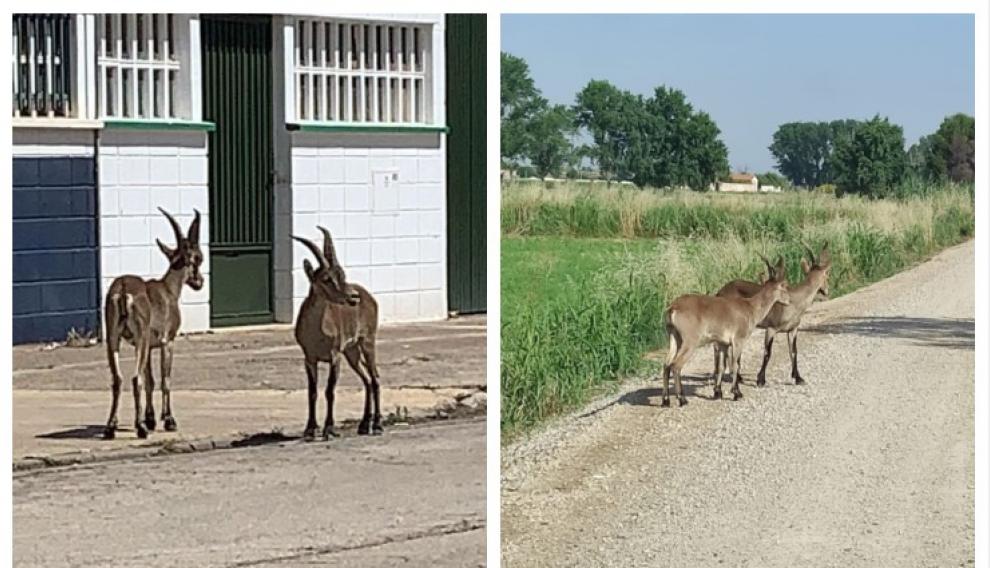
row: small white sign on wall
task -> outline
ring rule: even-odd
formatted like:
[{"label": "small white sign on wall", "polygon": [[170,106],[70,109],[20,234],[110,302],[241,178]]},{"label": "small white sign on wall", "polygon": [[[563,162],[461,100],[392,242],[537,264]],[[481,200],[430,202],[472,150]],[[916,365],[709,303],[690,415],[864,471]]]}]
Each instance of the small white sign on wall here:
[{"label": "small white sign on wall", "polygon": [[400,183],[398,170],[382,170],[372,172],[372,208],[375,213],[388,213],[397,214],[399,209],[399,197]]}]

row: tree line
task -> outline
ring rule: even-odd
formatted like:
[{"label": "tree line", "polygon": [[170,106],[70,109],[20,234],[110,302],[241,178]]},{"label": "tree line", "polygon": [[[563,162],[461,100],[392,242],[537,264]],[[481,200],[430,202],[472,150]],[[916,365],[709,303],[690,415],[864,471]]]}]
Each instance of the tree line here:
[{"label": "tree line", "polygon": [[[613,180],[632,180],[641,185],[703,189],[729,171],[727,148],[719,138],[720,130],[708,114],[694,109],[682,92],[662,86],[656,88],[649,98],[616,88],[606,81],[591,80],[577,95],[574,106],[551,105],[535,86],[525,60],[503,52],[501,56],[501,143],[503,163],[509,168],[531,167],[540,177],[575,174],[588,159],[595,164],[601,176]],[[592,144],[575,144],[579,130],[584,132],[593,140]]]},{"label": "tree line", "polygon": [[[580,176],[590,161],[601,177],[611,180],[630,180],[642,186],[681,187],[703,190],[729,173],[728,152],[715,122],[707,113],[693,108],[682,91],[660,85],[648,97],[620,89],[606,81],[592,79],[575,97],[574,105],[550,104],[535,85],[525,60],[504,52],[501,57],[501,145],[503,166],[514,170],[531,170],[536,176]],[[762,184],[785,185],[806,188],[833,188],[839,193],[858,193],[877,197],[888,195],[907,180],[973,182],[975,167],[975,119],[963,113],[946,117],[938,129],[906,150],[902,127],[878,115],[869,120],[837,120],[829,122],[793,122],[779,125],[769,147],[780,173],[768,172],[759,176]],[[580,134],[592,143],[579,144]]]}]

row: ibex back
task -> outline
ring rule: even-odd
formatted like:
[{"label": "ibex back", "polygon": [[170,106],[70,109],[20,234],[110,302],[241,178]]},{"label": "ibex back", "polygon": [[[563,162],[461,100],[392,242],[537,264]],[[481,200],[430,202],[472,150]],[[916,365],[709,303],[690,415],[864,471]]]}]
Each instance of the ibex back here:
[{"label": "ibex back", "polygon": [[317,423],[315,416],[318,393],[318,362],[329,362],[330,370],[326,391],[327,412],[322,433],[324,439],[338,435],[334,428],[333,411],[336,385],[339,376],[340,356],[344,356],[365,387],[365,399],[363,417],[358,428],[358,434],[381,434],[384,430],[381,422],[379,374],[377,369],[375,346],[378,321],[378,305],[372,295],[362,286],[347,283],[343,267],[339,264],[330,233],[324,227],[319,227],[324,237],[323,251],[312,241],[299,237],[292,237],[312,251],[319,265],[314,269],[308,260],[304,260],[304,269],[311,285],[309,292],[300,309],[295,326],[295,338],[304,352],[308,389],[308,418],[304,433],[305,438],[315,438]]},{"label": "ibex back", "polygon": [[[135,430],[138,437],[145,438],[156,426],[153,402],[154,379],[151,370],[151,350],[159,347],[161,351],[162,420],[165,429],[171,431],[178,427],[172,414],[169,384],[173,353],[173,342],[181,322],[179,299],[184,284],[197,291],[203,287],[203,278],[199,270],[203,257],[199,245],[200,214],[197,210],[186,236],[177,222],[169,213],[159,208],[168,220],[174,232],[177,245],[174,250],[157,239],[158,246],[169,262],[169,268],[161,279],[146,280],[134,275],[120,276],[111,283],[106,296],[104,307],[107,355],[111,373],[112,396],[110,414],[104,433],[106,439],[114,438],[118,423],[117,414],[122,381],[119,362],[120,340],[124,339],[136,348],[136,366],[132,380],[135,410]],[[141,393],[142,384],[145,388],[146,406],[142,422]]]}]

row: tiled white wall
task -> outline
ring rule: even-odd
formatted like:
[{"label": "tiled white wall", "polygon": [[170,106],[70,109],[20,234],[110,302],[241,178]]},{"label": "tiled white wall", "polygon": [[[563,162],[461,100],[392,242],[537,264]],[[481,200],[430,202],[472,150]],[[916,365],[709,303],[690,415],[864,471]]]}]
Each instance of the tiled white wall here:
[{"label": "tiled white wall", "polygon": [[184,286],[181,296],[182,316],[181,331],[202,331],[209,328],[209,231],[207,134],[203,132],[152,131],[146,130],[107,130],[102,133],[99,150],[101,263],[102,267],[102,298],[115,276],[133,274],[146,278],[161,278],[168,269],[167,260],[155,243],[156,237],[171,247],[175,246],[174,234],[167,220],[156,208],[162,207],[173,215],[185,231],[193,219],[193,209],[201,212],[200,243],[205,259],[201,269],[207,282],[199,292]]},{"label": "tiled white wall", "polygon": [[[276,199],[276,319],[291,322],[310,287],[301,263],[312,254],[301,245],[289,239],[288,233],[309,237],[320,245],[323,238],[315,226],[322,225],[331,231],[349,281],[362,284],[374,294],[379,303],[381,321],[403,322],[441,319],[447,316],[446,283],[445,158],[443,143],[404,147],[385,147],[386,141],[369,134],[367,147],[348,143],[347,147],[335,146],[314,133],[295,133],[292,142],[292,180],[289,199]],[[373,178],[376,173],[395,173],[398,177],[397,193],[375,192]]]}]

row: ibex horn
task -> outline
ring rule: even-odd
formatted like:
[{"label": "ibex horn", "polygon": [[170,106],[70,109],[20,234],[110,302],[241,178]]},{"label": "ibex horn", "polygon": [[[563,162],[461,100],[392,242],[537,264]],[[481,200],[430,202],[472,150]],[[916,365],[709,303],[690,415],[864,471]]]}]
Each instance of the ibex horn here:
[{"label": "ibex horn", "polygon": [[772,277],[774,273],[774,268],[770,261],[761,253],[758,253],[759,257],[760,257],[767,267],[768,271],[768,275]]},{"label": "ibex horn", "polygon": [[801,244],[808,254],[813,265],[817,265],[818,261],[815,256],[811,248],[802,240]]},{"label": "ibex horn", "polygon": [[292,238],[306,246],[314,255],[318,261],[320,268],[325,268],[328,266],[328,262],[317,245],[311,241],[307,239],[293,235]]},{"label": "ibex horn", "polygon": [[316,226],[322,233],[324,237],[323,248],[323,254],[331,266],[339,266],[339,264],[330,232],[325,228],[321,226]]},{"label": "ibex horn", "polygon": [[824,266],[830,264],[830,252],[828,248],[829,244],[827,240],[821,250],[819,259],[820,265]]},{"label": "ibex horn", "polygon": [[161,207],[158,207],[159,211],[166,217],[173,229],[175,237],[177,243],[181,243],[184,238],[184,234],[180,226],[173,216]]},{"label": "ibex horn", "polygon": [[201,216],[198,210],[194,209],[194,219],[192,222],[188,231],[187,238],[190,242],[197,244],[199,243],[199,233]]}]

